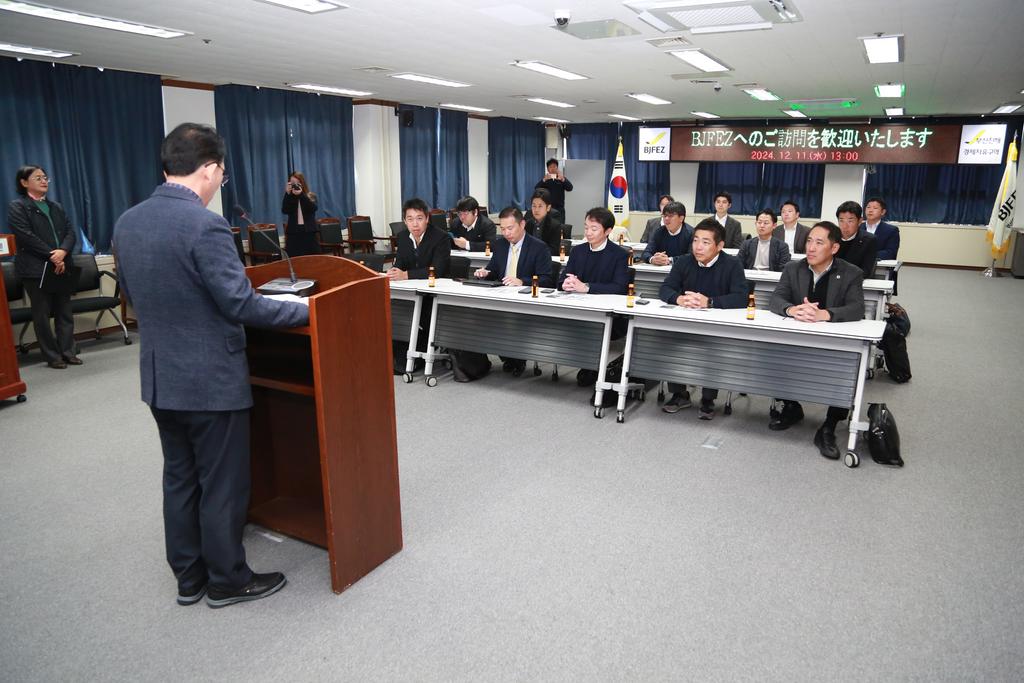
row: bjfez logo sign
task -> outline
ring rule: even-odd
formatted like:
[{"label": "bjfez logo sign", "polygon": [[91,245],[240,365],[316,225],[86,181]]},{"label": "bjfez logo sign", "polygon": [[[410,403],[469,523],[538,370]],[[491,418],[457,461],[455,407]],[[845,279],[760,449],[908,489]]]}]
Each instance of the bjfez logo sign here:
[{"label": "bjfez logo sign", "polygon": [[638,161],[669,161],[671,154],[671,128],[666,127],[662,128],[643,127],[639,128],[639,140]]}]

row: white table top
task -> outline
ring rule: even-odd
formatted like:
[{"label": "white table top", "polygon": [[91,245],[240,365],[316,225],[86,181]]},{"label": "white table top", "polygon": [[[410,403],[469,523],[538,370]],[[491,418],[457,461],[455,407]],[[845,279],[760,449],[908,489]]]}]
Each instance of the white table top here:
[{"label": "white table top", "polygon": [[478,287],[465,285],[447,278],[438,278],[434,288],[429,287],[428,280],[409,280],[391,284],[393,288],[397,283],[400,289],[413,289],[419,293],[440,295],[472,299],[476,301],[514,301],[532,305],[555,306],[583,310],[609,312],[625,305],[625,295],[603,295],[554,292],[547,294],[540,294],[536,300],[528,294],[518,293],[524,286]]}]

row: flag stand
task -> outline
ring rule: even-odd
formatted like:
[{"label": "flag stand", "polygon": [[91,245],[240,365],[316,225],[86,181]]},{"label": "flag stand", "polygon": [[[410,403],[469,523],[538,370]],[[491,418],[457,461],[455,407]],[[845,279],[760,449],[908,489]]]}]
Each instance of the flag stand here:
[{"label": "flag stand", "polygon": [[982,276],[988,278],[996,278],[1001,277],[1001,273],[996,270],[996,259],[993,259],[991,266],[983,271]]}]

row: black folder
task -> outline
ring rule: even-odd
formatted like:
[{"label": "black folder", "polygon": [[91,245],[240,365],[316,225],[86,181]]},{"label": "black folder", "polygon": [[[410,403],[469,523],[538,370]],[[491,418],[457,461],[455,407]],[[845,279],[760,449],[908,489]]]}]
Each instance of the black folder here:
[{"label": "black folder", "polygon": [[39,287],[41,291],[48,294],[71,295],[77,291],[80,269],[72,264],[70,258],[64,261],[65,268],[63,273],[59,275],[55,273],[53,263],[48,260],[44,265],[44,270],[40,280]]}]

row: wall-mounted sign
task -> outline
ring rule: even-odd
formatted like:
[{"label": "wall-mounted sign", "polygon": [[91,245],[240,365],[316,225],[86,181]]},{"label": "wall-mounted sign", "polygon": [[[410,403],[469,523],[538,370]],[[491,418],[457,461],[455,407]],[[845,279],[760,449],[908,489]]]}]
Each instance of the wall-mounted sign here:
[{"label": "wall-mounted sign", "polygon": [[961,127],[956,125],[932,125],[910,126],[904,125],[854,126],[827,125],[821,126],[734,127],[730,126],[676,127],[672,133],[671,161],[749,161],[795,163],[909,163],[956,164]]},{"label": "wall-mounted sign", "polygon": [[1006,132],[1006,124],[981,124],[977,125],[963,125],[960,141],[958,163],[963,164],[999,164],[1003,162],[1002,158]]},{"label": "wall-mounted sign", "polygon": [[670,161],[671,133],[671,128],[665,127],[656,128],[650,127],[640,127],[638,139],[638,161]]}]

